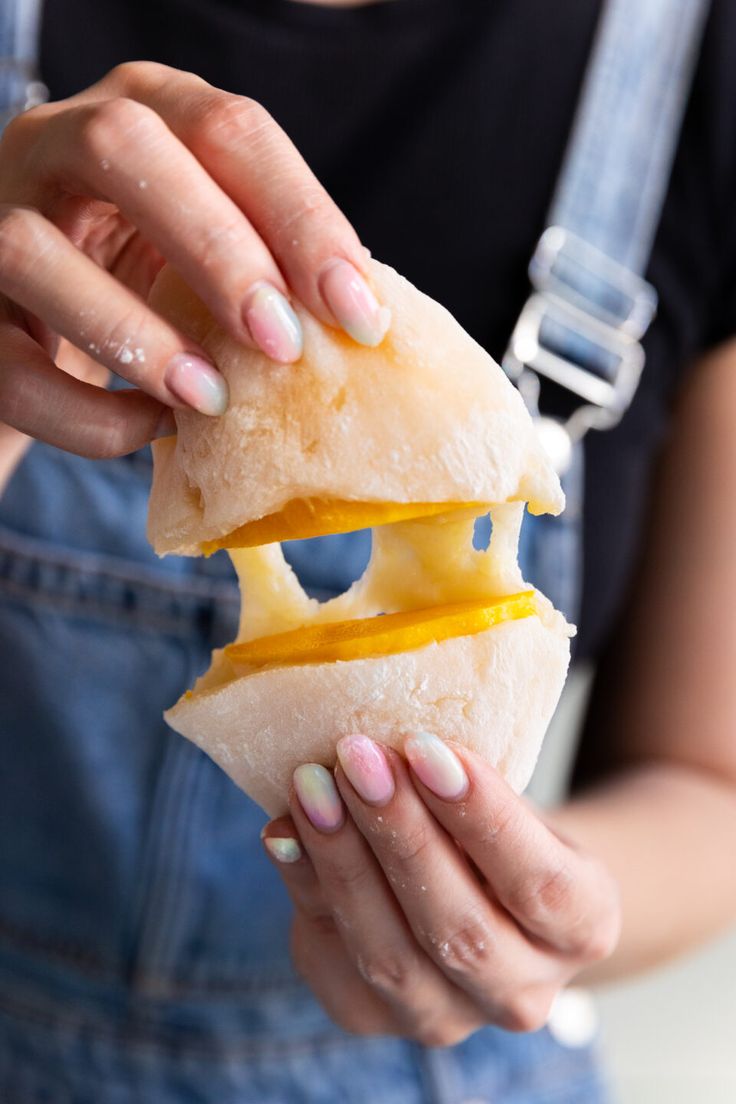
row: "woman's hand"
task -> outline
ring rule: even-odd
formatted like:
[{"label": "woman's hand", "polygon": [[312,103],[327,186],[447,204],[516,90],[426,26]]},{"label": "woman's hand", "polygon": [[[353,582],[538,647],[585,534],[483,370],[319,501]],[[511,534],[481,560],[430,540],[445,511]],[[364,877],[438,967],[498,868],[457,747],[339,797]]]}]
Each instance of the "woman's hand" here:
[{"label": "woman's hand", "polygon": [[[101,457],[129,452],[171,427],[169,408],[192,407],[211,416],[225,411],[228,386],[200,348],[146,306],[145,297],[164,259],[172,263],[236,340],[261,347],[275,362],[292,363],[301,355],[301,327],[288,301],[289,289],[322,321],[343,327],[357,341],[372,346],[380,341],[389,321],[362,277],[367,257],[356,235],[279,126],[257,102],[220,91],[195,76],[150,62],[120,65],[96,85],[67,100],[38,107],[11,121],[0,143],[0,420],[17,430],[82,455]],[[127,379],[136,389],[109,394],[102,389],[109,369]]]},{"label": "woman's hand", "polygon": [[428,1045],[451,1045],[489,1022],[514,1031],[531,1031],[544,1026],[554,997],[583,967],[609,955],[616,945],[620,924],[617,886],[602,865],[553,833],[483,760],[466,750],[450,746],[427,734],[406,741],[406,760],[360,735],[341,739],[335,778],[324,768],[309,763],[295,771],[291,816],[277,819],[264,830],[265,847],[281,872],[296,909],[292,945],[295,964],[331,1016],[345,1029],[361,1034],[385,1033],[411,1037]]}]

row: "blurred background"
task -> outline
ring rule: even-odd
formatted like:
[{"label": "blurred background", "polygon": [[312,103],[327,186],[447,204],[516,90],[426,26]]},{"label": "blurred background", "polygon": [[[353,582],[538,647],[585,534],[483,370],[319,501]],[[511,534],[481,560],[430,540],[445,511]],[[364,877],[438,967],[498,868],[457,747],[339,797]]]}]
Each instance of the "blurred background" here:
[{"label": "blurred background", "polygon": [[[617,1092],[616,1104],[732,1104],[736,1101],[736,930],[697,952],[634,981],[608,986],[592,994],[592,1000],[562,999],[554,1016],[555,1025],[562,1036],[585,1042],[595,1027],[599,1029],[606,1067]],[[573,669],[545,742],[528,794],[542,805],[553,804],[564,791],[592,676],[590,667]],[[668,923],[663,911],[662,924]]]}]

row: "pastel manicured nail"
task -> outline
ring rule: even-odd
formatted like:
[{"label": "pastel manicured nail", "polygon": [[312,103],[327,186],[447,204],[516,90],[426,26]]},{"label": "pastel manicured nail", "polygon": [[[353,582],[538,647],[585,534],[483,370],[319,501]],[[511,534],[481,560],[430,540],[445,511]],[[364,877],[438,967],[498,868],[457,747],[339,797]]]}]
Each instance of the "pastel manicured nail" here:
[{"label": "pastel manicured nail", "polygon": [[302,854],[301,848],[297,840],[293,838],[288,838],[266,837],[263,842],[270,854],[279,862],[288,864],[293,863],[299,860]]},{"label": "pastel manicured nail", "polygon": [[360,735],[352,735],[342,738],[337,745],[337,752],[340,763],[348,779],[359,795],[367,802],[373,804],[384,804],[393,796],[395,789],[394,779],[385,754],[380,746],[366,736]]},{"label": "pastel manicured nail", "polygon": [[331,772],[319,764],[302,764],[294,771],[293,780],[299,801],[306,815],[314,826],[323,831],[333,831],[342,824],[344,815],[342,802],[338,792]]},{"label": "pastel manicured nail", "polygon": [[271,284],[263,282],[254,286],[247,295],[243,310],[243,315],[252,337],[256,343],[270,359],[280,363],[292,363],[300,358],[303,348],[303,339],[302,328],[297,316],[286,297]]},{"label": "pastel manicured nail", "polygon": [[445,799],[455,799],[461,797],[467,791],[469,783],[467,775],[457,756],[442,740],[430,733],[421,733],[406,739],[404,750],[412,769],[423,784],[436,795]]},{"label": "pastel manicured nail", "polygon": [[169,362],[166,368],[164,378],[167,387],[179,400],[203,414],[217,416],[224,414],[228,406],[229,392],[227,381],[212,365],[200,357],[187,353],[181,353],[174,356]]},{"label": "pastel manicured nail", "polygon": [[381,306],[363,277],[353,265],[346,260],[336,259],[324,266],[319,283],[323,298],[340,326],[358,343],[371,347],[378,346],[385,335],[391,320],[390,309]]}]

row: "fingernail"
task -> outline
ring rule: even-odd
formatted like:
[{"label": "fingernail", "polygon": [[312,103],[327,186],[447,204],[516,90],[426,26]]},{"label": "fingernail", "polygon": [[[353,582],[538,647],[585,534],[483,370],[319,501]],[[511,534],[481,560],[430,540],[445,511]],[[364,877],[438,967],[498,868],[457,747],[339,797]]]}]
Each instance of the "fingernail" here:
[{"label": "fingernail", "polygon": [[442,740],[430,733],[421,733],[407,739],[404,746],[404,751],[412,769],[423,784],[436,795],[445,799],[455,799],[464,795],[468,788],[469,782],[466,772],[456,755]]},{"label": "fingernail", "polygon": [[264,839],[264,844],[270,854],[279,862],[288,864],[293,863],[299,860],[302,854],[301,848],[297,840],[293,838],[273,838],[269,837]]},{"label": "fingernail", "polygon": [[175,354],[166,367],[164,379],[169,390],[180,400],[200,413],[212,416],[220,416],[227,410],[229,399],[229,392],[227,381],[211,364],[199,357],[188,353]]},{"label": "fingernail", "polygon": [[395,786],[393,775],[384,752],[380,746],[366,736],[360,735],[351,735],[343,738],[337,743],[337,752],[340,763],[348,779],[363,800],[372,804],[386,804],[394,794]]},{"label": "fingernail", "polygon": [[340,326],[358,343],[371,347],[377,346],[383,339],[391,321],[390,309],[381,306],[363,277],[352,264],[345,260],[337,259],[330,262],[323,270],[319,283],[323,298]]},{"label": "fingernail", "polygon": [[324,831],[333,831],[343,823],[343,806],[331,773],[321,765],[309,763],[299,766],[294,772],[293,779],[297,795],[305,813],[315,828]]},{"label": "fingernail", "polygon": [[302,328],[297,316],[286,297],[270,283],[262,282],[253,287],[246,298],[243,310],[244,318],[254,341],[270,359],[280,363],[291,363],[299,359],[303,350],[303,339]]}]

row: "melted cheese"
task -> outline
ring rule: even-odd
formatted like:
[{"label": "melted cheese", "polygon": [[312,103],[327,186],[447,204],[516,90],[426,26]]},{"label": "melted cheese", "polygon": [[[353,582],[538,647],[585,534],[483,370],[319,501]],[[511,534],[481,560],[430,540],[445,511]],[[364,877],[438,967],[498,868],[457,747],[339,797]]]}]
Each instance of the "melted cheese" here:
[{"label": "melted cheese", "polygon": [[310,626],[508,596],[521,591],[524,586],[517,562],[518,538],[524,510],[523,503],[508,503],[491,508],[493,534],[487,551],[473,549],[473,533],[477,508],[464,509],[429,518],[399,522],[374,529],[371,559],[363,576],[345,593],[324,603],[308,597],[283,555],[280,544],[229,550],[241,586],[242,606],[237,643]]},{"label": "melted cheese", "polygon": [[[448,510],[474,506],[470,503],[451,505],[445,502],[423,503],[369,502],[319,498],[294,498],[278,512],[247,523],[216,540],[202,543],[201,550],[207,556],[220,549],[238,549],[264,545],[287,540],[307,539],[317,536],[351,532],[360,529],[382,526],[409,519],[424,518],[446,513]],[[482,510],[480,503],[475,512]]]}]

